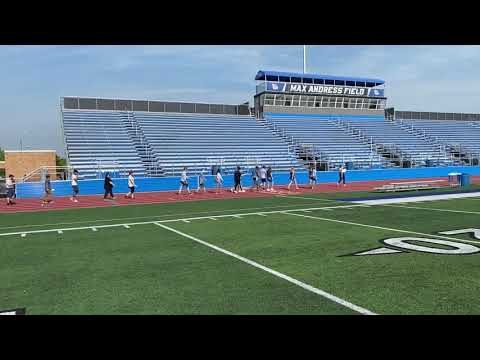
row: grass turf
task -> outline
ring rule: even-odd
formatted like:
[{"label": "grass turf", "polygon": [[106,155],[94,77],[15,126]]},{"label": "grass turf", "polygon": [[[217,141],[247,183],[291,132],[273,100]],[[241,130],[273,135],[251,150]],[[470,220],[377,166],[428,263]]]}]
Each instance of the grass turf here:
[{"label": "grass turf", "polygon": [[[62,234],[52,233],[0,237],[0,309],[26,307],[29,314],[354,314],[351,310],[235,259],[152,224],[122,228],[70,231]],[[382,246],[379,241],[386,238],[409,236],[393,231],[276,213],[262,216],[194,220],[188,223],[172,222],[168,226],[250,259],[379,314],[475,314],[480,312],[480,307],[475,300],[480,294],[480,254],[466,255],[441,255],[413,252],[390,255],[360,256],[344,256]],[[0,233],[32,230],[167,219],[330,206],[344,206],[349,204],[326,201],[353,194],[313,194],[304,196],[205,201],[156,205],[85,209],[25,214],[10,214],[0,216]],[[323,210],[295,213],[316,217],[432,234],[444,231],[475,227],[480,214],[480,201],[471,199],[452,200],[362,208]],[[474,214],[433,211],[428,208],[479,212]],[[450,236],[462,240],[476,241],[469,234]]]}]

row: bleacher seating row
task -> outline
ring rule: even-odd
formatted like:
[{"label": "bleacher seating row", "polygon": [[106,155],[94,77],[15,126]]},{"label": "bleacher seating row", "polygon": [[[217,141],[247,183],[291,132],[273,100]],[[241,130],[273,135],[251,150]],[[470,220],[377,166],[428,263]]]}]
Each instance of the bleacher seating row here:
[{"label": "bleacher seating row", "polygon": [[300,145],[313,145],[319,155],[328,160],[330,167],[337,168],[341,165],[350,162],[354,163],[356,168],[384,167],[388,165],[388,160],[379,155],[371,146],[350,135],[343,129],[337,126],[334,121],[312,117],[298,117],[294,115],[278,117],[274,115],[265,116],[267,121],[274,125],[275,129],[280,129],[293,138],[296,143]]},{"label": "bleacher seating row", "polygon": [[220,165],[224,172],[231,173],[236,165],[246,168],[258,165],[270,165],[277,171],[286,171],[292,166],[298,169],[305,169],[305,162],[299,158],[298,146],[313,146],[321,159],[327,161],[331,169],[351,161],[357,168],[384,167],[394,166],[392,160],[379,151],[377,145],[386,147],[393,145],[418,166],[425,166],[428,160],[438,160],[443,165],[451,165],[450,146],[459,144],[472,153],[480,153],[480,123],[417,120],[388,121],[384,119],[345,117],[341,119],[269,114],[263,119],[256,119],[250,116],[199,114],[106,111],[95,110],[63,110],[63,128],[70,164],[81,172],[84,178],[96,178],[101,170],[119,170],[123,175],[129,170],[133,170],[137,176],[178,175],[183,167],[188,166],[190,173],[209,172],[212,165]]},{"label": "bleacher seating row", "polygon": [[[244,167],[252,167],[256,165],[270,165],[277,171],[286,171],[292,166],[300,170],[304,165],[297,160],[295,154],[289,151],[288,146],[254,118],[249,116],[223,115],[213,115],[131,112],[127,116],[125,112],[63,110],[64,130],[70,164],[81,171],[86,179],[96,177],[99,169],[106,163],[115,163],[124,173],[130,168],[139,176],[147,175],[152,162],[162,167],[163,175],[178,175],[184,166],[188,167],[190,172],[197,173],[201,171],[209,172],[212,165],[220,165],[224,172],[231,173],[237,165]],[[151,149],[148,157],[141,149],[147,146]]]},{"label": "bleacher seating row", "polygon": [[449,146],[461,148],[461,150],[474,154],[480,154],[480,122],[456,121],[428,120],[402,120],[402,123],[408,126],[422,131],[434,138],[439,142]]}]

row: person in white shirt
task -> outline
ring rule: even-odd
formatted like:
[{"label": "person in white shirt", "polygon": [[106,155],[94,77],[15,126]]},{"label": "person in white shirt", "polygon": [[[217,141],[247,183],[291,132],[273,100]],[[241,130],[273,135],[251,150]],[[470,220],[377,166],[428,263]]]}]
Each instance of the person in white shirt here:
[{"label": "person in white shirt", "polygon": [[186,188],[188,192],[189,196],[191,193],[189,189],[188,179],[187,172],[187,167],[184,167],[184,168],[181,174],[180,183],[180,187],[178,193],[180,196],[182,189]]},{"label": "person in white shirt", "polygon": [[6,180],[7,201],[7,205],[14,205],[15,203],[14,199],[15,197],[15,180],[13,175],[9,175],[9,176]]},{"label": "person in white shirt", "polygon": [[73,172],[71,180],[72,192],[72,198],[71,196],[70,200],[76,203],[78,201],[77,197],[79,192],[78,180],[79,176],[79,172],[75,169]]},{"label": "person in white shirt", "polygon": [[218,168],[217,173],[215,178],[216,186],[216,193],[218,193],[220,192],[222,188],[223,178],[221,174],[219,169]]},{"label": "person in white shirt", "polygon": [[125,198],[129,198],[134,199],[134,195],[136,184],[135,185],[135,180],[133,175],[133,171],[129,171],[128,182],[129,193],[125,194]]},{"label": "person in white shirt", "polygon": [[315,166],[312,166],[311,170],[310,183],[311,187],[312,185],[312,190],[314,190],[314,188],[317,182],[317,171]]}]

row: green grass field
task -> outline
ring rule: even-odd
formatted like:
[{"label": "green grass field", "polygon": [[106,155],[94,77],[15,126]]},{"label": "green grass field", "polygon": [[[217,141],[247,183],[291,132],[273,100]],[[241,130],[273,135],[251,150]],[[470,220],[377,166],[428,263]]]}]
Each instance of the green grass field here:
[{"label": "green grass field", "polygon": [[[459,234],[438,234],[455,230],[480,228],[480,198],[473,198],[402,204],[365,206],[334,200],[338,198],[366,195],[350,193],[203,201],[168,204],[70,210],[20,214],[0,215],[0,234],[9,234],[0,238],[0,310],[25,307],[28,314],[354,314],[365,313],[388,314],[479,314],[480,304],[476,301],[480,294],[480,238],[476,238],[473,230]],[[381,240],[412,237],[432,240],[404,240],[404,246],[385,245]],[[397,252],[377,255],[352,255],[379,248],[386,248]],[[464,249],[466,254],[455,254],[456,247]],[[435,239],[451,242],[447,245],[435,243]],[[410,244],[423,250],[405,250]],[[438,249],[452,253],[438,255]]]}]

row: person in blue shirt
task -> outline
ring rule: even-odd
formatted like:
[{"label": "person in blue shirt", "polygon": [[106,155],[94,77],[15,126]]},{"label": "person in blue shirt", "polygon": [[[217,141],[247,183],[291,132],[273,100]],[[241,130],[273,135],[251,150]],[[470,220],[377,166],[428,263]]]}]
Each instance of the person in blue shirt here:
[{"label": "person in blue shirt", "polygon": [[51,185],[50,176],[51,175],[47,174],[46,177],[44,184],[44,195],[42,199],[42,207],[44,207],[53,202],[52,195],[53,190],[52,189]]}]

